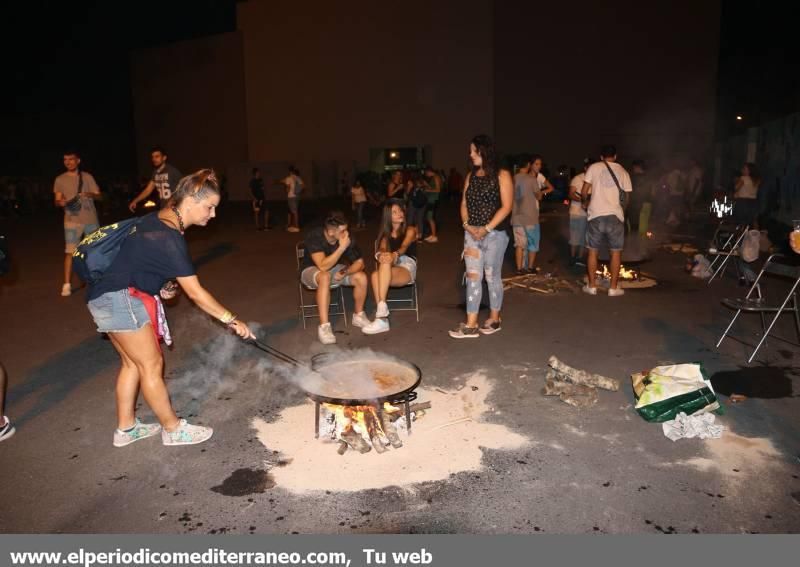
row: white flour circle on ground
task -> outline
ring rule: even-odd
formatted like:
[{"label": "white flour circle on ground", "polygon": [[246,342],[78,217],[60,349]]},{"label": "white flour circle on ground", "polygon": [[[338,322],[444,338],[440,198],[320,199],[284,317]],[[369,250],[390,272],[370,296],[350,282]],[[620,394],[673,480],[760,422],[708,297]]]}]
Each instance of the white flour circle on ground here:
[{"label": "white flour circle on ground", "polygon": [[433,407],[420,419],[413,423],[411,436],[401,435],[404,445],[401,449],[389,449],[382,455],[373,450],[365,455],[350,451],[341,456],[337,453],[337,442],[314,438],[314,404],[310,402],[283,410],[275,422],[269,423],[254,417],[252,424],[260,441],[271,451],[278,451],[286,465],[269,470],[278,486],[295,493],[329,490],[349,492],[393,486],[407,486],[423,482],[445,480],[453,473],[480,470],[482,466],[483,448],[512,450],[529,444],[529,439],[503,426],[481,422],[481,418],[489,410],[486,399],[491,390],[491,383],[482,371],[465,377],[464,387],[456,391],[420,388],[418,402],[430,401]]}]

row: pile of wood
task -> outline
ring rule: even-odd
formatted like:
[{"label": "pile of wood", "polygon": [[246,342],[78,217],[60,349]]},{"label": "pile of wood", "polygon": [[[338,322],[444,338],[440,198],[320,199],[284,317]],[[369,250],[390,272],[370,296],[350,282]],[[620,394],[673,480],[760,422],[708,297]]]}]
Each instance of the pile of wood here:
[{"label": "pile of wood", "polygon": [[[339,455],[344,455],[349,449],[363,454],[369,452],[373,449],[379,454],[385,453],[389,446],[396,449],[402,448],[403,444],[398,434],[396,422],[405,418],[405,414],[402,408],[392,412],[384,411],[379,412],[370,408],[364,407],[364,425],[367,433],[359,432],[350,424],[345,425],[339,434],[337,451]],[[424,414],[424,410],[432,408],[430,402],[410,404],[410,410],[413,419],[417,416]]]},{"label": "pile of wood", "polygon": [[549,274],[543,275],[532,273],[503,278],[503,282],[504,290],[517,289],[523,289],[542,294],[553,294],[563,290],[575,293],[579,292],[579,287],[569,280]]},{"label": "pile of wood", "polygon": [[552,355],[548,362],[549,367],[545,380],[545,386],[541,392],[546,396],[558,396],[560,400],[574,407],[580,408],[591,407],[598,401],[598,388],[616,392],[619,388],[619,382],[614,379],[580,370],[567,365]]}]

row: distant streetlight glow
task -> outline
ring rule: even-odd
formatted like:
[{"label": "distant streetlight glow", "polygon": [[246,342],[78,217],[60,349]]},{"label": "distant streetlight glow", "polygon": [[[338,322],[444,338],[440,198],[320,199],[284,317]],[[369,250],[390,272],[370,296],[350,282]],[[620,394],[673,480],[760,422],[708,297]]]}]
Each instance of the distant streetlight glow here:
[{"label": "distant streetlight glow", "polygon": [[743,117],[741,115],[737,115],[736,118],[737,121],[739,121],[743,120]]},{"label": "distant streetlight glow", "polygon": [[398,152],[392,151],[391,153],[390,151],[389,157],[392,159],[397,159],[399,156]]}]

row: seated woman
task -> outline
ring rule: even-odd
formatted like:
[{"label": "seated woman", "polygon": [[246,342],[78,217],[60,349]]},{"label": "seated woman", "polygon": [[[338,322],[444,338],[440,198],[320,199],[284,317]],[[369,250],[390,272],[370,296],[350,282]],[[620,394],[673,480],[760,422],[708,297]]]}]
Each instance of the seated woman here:
[{"label": "seated woman", "polygon": [[417,231],[415,227],[406,225],[406,211],[403,202],[399,200],[389,200],[384,207],[380,232],[378,236],[376,258],[378,266],[371,276],[372,287],[377,307],[374,321],[361,329],[364,334],[372,335],[389,331],[390,327],[388,320],[389,310],[386,300],[389,288],[404,286],[414,281],[416,277],[416,249]]},{"label": "seated woman", "polygon": [[[158,340],[163,336],[167,345],[171,342],[158,295],[168,298],[176,293],[176,289],[164,287],[174,277],[188,297],[202,310],[243,339],[254,338],[248,326],[217,301],[201,284],[193,266],[183,232],[191,226],[206,226],[215,216],[220,197],[219,185],[213,170],[205,169],[181,179],[168,206],[158,212],[144,216],[131,234],[124,241],[116,257],[100,279],[89,286],[87,298],[89,310],[100,333],[106,333],[122,360],[116,383],[117,428],[113,436],[113,446],[121,447],[160,433],[164,445],[172,446],[197,444],[209,439],[214,431],[209,427],[190,424],[178,417],[173,409],[163,376],[164,360]],[[159,423],[142,423],[135,415],[135,407],[140,389]]]}]

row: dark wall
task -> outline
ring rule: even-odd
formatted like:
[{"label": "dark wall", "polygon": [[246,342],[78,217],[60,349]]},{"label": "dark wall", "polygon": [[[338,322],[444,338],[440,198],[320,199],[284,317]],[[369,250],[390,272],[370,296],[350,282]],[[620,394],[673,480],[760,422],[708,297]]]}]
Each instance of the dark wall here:
[{"label": "dark wall", "polygon": [[520,0],[503,0],[495,4],[495,129],[501,151],[541,153],[552,167],[560,163],[577,164],[584,155],[596,155],[602,143],[616,143],[622,160],[640,156],[664,159],[674,153],[709,155],[713,135],[720,8],[719,0],[689,1],[685,0],[644,2],[620,0],[611,3],[569,2],[533,3]]},{"label": "dark wall", "polygon": [[338,160],[367,166],[370,147],[431,146],[435,167],[465,166],[470,138],[479,132],[492,132],[492,2],[469,0],[381,2],[359,0],[345,3],[327,2],[305,3],[249,0],[238,5],[238,26],[244,36],[250,159],[254,161]]},{"label": "dark wall", "polygon": [[165,146],[171,162],[185,174],[204,167],[212,167],[224,173],[232,164],[247,161],[247,124],[244,100],[244,79],[241,33],[234,32],[211,36],[152,49],[137,51],[132,55],[131,74],[134,104],[137,156],[140,174],[150,173],[149,150],[154,145]]}]

